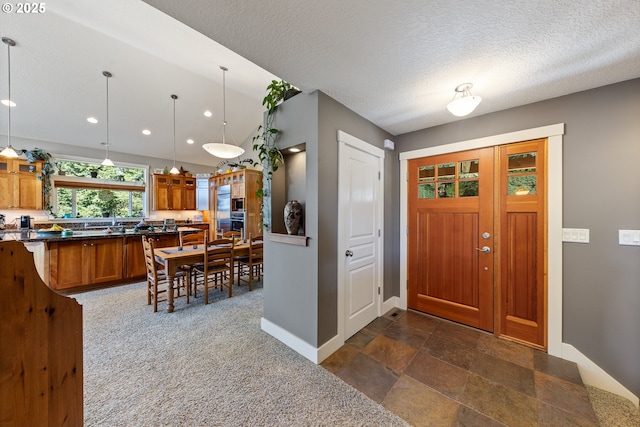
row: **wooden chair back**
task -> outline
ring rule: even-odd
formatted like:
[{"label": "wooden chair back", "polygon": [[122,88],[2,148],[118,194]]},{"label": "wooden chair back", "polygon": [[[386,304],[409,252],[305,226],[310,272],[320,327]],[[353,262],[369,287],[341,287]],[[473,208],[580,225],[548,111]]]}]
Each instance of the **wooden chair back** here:
[{"label": "wooden chair back", "polygon": [[223,238],[240,238],[241,236],[241,232],[239,231],[228,231],[223,233]]},{"label": "wooden chair back", "polygon": [[147,274],[147,279],[157,280],[157,266],[155,260],[154,253],[154,244],[153,240],[148,238],[148,236],[144,235],[142,237],[142,243],[144,254],[145,265]]},{"label": "wooden chair back", "polygon": [[180,231],[179,236],[180,246],[186,246],[194,244],[205,244],[207,241],[207,230],[202,230],[204,231],[185,234],[183,231]]}]

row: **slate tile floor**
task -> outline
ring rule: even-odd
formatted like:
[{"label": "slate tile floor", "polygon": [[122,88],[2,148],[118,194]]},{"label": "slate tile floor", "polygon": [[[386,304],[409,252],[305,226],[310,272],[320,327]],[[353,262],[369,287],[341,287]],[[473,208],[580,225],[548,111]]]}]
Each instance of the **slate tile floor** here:
[{"label": "slate tile floor", "polygon": [[323,362],[322,366],[415,426],[519,426],[598,426],[598,422],[575,363],[565,361],[542,352],[507,340],[496,338],[491,334],[421,313],[395,309],[374,321],[347,341],[344,346]]}]

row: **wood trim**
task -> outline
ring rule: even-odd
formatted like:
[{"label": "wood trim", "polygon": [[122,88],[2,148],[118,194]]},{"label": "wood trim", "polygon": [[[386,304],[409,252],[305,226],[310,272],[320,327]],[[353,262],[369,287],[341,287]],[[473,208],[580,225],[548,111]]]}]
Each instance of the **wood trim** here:
[{"label": "wood trim", "polygon": [[55,176],[52,180],[53,187],[70,188],[88,188],[117,190],[134,191],[144,192],[146,187],[144,183],[139,182],[123,181],[106,180],[95,178],[68,176]]}]

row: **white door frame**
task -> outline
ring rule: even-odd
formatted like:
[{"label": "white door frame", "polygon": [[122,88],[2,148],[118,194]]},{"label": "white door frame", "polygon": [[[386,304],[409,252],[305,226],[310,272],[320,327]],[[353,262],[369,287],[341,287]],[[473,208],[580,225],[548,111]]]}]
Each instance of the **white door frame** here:
[{"label": "white door frame", "polygon": [[[346,145],[372,155],[378,158],[380,177],[378,181],[377,195],[378,199],[378,228],[381,232],[376,244],[378,272],[378,279],[381,290],[376,299],[377,311],[377,317],[382,316],[383,280],[383,264],[384,256],[383,252],[384,248],[383,240],[384,232],[383,228],[384,220],[384,160],[385,154],[383,150],[368,143],[339,130],[337,133],[339,164],[342,160],[342,156]],[[345,305],[344,260],[346,227],[343,220],[344,216],[344,201],[339,198],[338,203],[338,214],[337,227],[338,233],[337,268],[337,304],[338,326],[337,337],[341,346],[345,339]],[[341,177],[339,175],[338,180],[339,186],[341,181]],[[340,171],[340,164],[338,168]]]},{"label": "white door frame", "polygon": [[564,131],[564,123],[557,124],[442,145],[400,153],[400,176],[405,178],[400,180],[400,284],[406,284],[400,287],[400,308],[407,310],[407,286],[408,282],[407,267],[408,256],[407,245],[408,221],[407,170],[408,160],[418,158],[501,145],[528,140],[544,138],[548,138],[547,163],[547,197],[548,251],[547,255],[548,269],[547,292],[547,324],[548,354],[562,358],[562,166],[562,146]]}]

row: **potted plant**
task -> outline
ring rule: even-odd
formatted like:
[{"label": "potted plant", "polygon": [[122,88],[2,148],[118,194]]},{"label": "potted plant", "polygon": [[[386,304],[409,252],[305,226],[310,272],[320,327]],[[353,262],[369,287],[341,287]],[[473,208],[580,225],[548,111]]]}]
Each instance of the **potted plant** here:
[{"label": "potted plant", "polygon": [[271,174],[277,170],[279,166],[283,164],[284,160],[282,153],[279,149],[276,144],[277,137],[280,131],[273,127],[273,123],[278,104],[301,92],[297,88],[282,80],[279,81],[273,80],[267,87],[267,93],[261,104],[267,108],[267,115],[265,120],[265,124],[258,127],[258,135],[254,136],[252,140],[254,144],[252,149],[258,153],[259,162],[265,165],[265,169],[267,174],[267,179],[271,178]]},{"label": "potted plant", "polygon": [[92,178],[97,178],[98,174],[98,173],[102,168],[102,166],[92,166],[89,171]]},{"label": "potted plant", "polygon": [[258,135],[254,136],[252,140],[254,142],[253,149],[258,155],[259,164],[263,165],[265,173],[265,178],[263,182],[263,187],[258,189],[257,194],[261,201],[262,209],[262,227],[269,227],[269,212],[265,210],[264,201],[263,197],[270,197],[271,181],[272,175],[284,162],[284,157],[277,145],[277,140],[280,130],[273,127],[274,120],[278,105],[299,93],[299,90],[283,80],[273,80],[267,87],[267,94],[261,104],[267,108],[267,112],[264,125],[258,126]]}]

